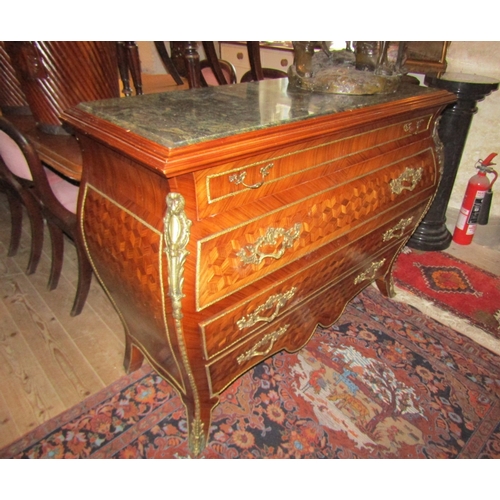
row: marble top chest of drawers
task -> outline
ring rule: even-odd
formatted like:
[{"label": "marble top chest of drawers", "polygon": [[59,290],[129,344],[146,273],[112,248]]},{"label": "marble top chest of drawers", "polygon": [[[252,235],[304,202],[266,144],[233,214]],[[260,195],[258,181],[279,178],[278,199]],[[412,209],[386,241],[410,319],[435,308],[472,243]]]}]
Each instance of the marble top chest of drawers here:
[{"label": "marble top chest of drawers", "polygon": [[454,95],[409,84],[391,96],[350,96],[297,93],[287,89],[287,78],[214,88],[181,91],[84,103],[66,113],[63,118],[76,130],[82,148],[84,169],[80,201],[82,235],[96,273],[122,318],[126,334],[125,369],[134,371],[146,356],[151,365],[177,389],[186,407],[192,452],[198,453],[207,441],[212,408],[217,404],[219,394],[246,370],[282,349],[294,351],[305,345],[319,323],[327,326],[336,320],[351,299],[374,280],[383,293],[391,294],[391,269],[397,254],[418,224],[435,193],[440,177],[440,144],[435,131],[438,116]]}]

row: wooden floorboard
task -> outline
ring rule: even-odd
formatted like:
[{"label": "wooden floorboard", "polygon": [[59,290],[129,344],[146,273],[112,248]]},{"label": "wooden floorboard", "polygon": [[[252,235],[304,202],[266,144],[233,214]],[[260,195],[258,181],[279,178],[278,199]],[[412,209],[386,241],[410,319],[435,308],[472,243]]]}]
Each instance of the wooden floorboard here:
[{"label": "wooden floorboard", "polygon": [[[6,405],[0,413],[10,414],[19,432],[24,433],[63,411],[65,407],[53,385],[47,377],[37,358],[21,334],[17,324],[7,310],[4,302],[0,307],[1,316],[0,325],[0,374],[2,399]],[[0,428],[0,442],[8,441],[9,436],[4,433],[9,427],[5,427],[6,421]]]},{"label": "wooden floorboard", "polygon": [[17,436],[22,434],[14,419],[7,403],[3,395],[1,384],[0,385],[0,448],[5,445],[9,444],[12,441],[11,436]]},{"label": "wooden floorboard", "polygon": [[124,330],[118,315],[94,276],[88,299],[81,314],[75,318],[69,315],[74,298],[78,276],[76,251],[70,241],[65,241],[65,253],[62,274],[57,290],[47,291],[47,285],[50,268],[50,239],[46,229],[42,258],[36,273],[28,276],[25,271],[29,257],[30,241],[29,223],[25,215],[20,248],[16,256],[7,258],[7,250],[10,239],[10,219],[8,205],[4,194],[0,192],[0,447],[4,446],[46,421],[110,384],[124,374],[122,365],[124,350]]}]

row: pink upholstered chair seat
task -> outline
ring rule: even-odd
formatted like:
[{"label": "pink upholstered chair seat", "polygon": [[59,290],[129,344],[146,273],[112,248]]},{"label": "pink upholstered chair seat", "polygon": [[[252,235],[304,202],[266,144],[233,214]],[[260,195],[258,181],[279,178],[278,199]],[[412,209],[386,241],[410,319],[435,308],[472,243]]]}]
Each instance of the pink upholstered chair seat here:
[{"label": "pink upholstered chair seat", "polygon": [[74,185],[49,169],[45,168],[46,175],[51,188],[58,201],[68,210],[76,215],[77,209],[77,204],[79,187]]},{"label": "pink upholstered chair seat", "polygon": [[[4,132],[0,130],[0,155],[9,170],[18,177],[29,180],[33,180],[31,172],[25,157],[23,153],[15,141]],[[44,168],[50,186],[54,194],[60,203],[69,211],[76,215],[78,194],[79,188],[66,180],[48,168]]]},{"label": "pink upholstered chair seat", "polygon": [[[201,78],[201,82],[202,86],[218,86],[219,84],[212,68],[208,60],[207,59],[200,61]],[[234,84],[237,82],[236,71],[233,65],[227,61],[218,59],[217,61],[221,71],[225,79],[227,84]]]},{"label": "pink upholstered chair seat", "polygon": [[[211,68],[207,67],[201,69],[201,71],[206,82],[208,86],[218,86],[219,84]],[[227,81],[230,82],[232,77],[231,72],[226,69],[227,68],[222,67],[222,72]]]},{"label": "pink upholstered chair seat", "polygon": [[9,170],[15,175],[24,179],[32,180],[32,175],[25,157],[19,147],[13,139],[0,129],[0,156]]}]

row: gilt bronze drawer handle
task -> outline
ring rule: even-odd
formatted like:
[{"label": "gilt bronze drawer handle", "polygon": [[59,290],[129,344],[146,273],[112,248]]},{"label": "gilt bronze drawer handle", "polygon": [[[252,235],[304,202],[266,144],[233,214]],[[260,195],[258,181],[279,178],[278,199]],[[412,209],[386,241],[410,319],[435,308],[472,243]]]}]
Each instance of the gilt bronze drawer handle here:
[{"label": "gilt bronze drawer handle", "polygon": [[[241,259],[245,265],[254,264],[260,264],[266,257],[277,259],[281,258],[287,248],[291,248],[294,244],[295,240],[299,238],[302,224],[298,223],[288,230],[281,228],[268,228],[265,235],[257,239],[257,241],[252,245],[248,245],[240,250],[236,255],[241,258]],[[280,237],[282,238],[281,247],[272,253],[264,253],[260,251],[260,247],[270,245],[276,245]]]},{"label": "gilt bronze drawer handle", "polygon": [[[254,346],[246,352],[237,357],[238,364],[241,364],[256,356],[265,356],[271,351],[276,340],[280,337],[286,332],[290,325],[288,324],[271,333],[267,334]],[[267,344],[270,344],[263,352],[258,350]]]},{"label": "gilt bronze drawer handle", "polygon": [[397,224],[392,228],[386,231],[383,236],[383,241],[385,242],[390,240],[393,238],[398,238],[402,236],[406,228],[410,225],[413,220],[413,216],[406,219],[401,219],[398,224]]},{"label": "gilt bronze drawer handle", "polygon": [[377,262],[373,262],[367,270],[360,274],[355,278],[354,283],[356,285],[366,280],[372,280],[375,276],[377,271],[382,267],[385,262],[385,258]]},{"label": "gilt bronze drawer handle", "polygon": [[[294,295],[297,289],[296,287],[292,287],[289,291],[282,293],[273,295],[268,298],[266,302],[258,307],[250,314],[239,319],[236,323],[240,330],[250,327],[259,322],[270,322],[278,316],[279,312]],[[261,313],[273,308],[274,306],[274,312],[269,316],[261,316]]]},{"label": "gilt bronze drawer handle", "polygon": [[422,166],[417,169],[408,167],[398,178],[391,181],[390,185],[392,193],[399,194],[405,190],[413,190],[421,179],[423,171]]},{"label": "gilt bronze drawer handle", "polygon": [[[264,184],[264,180],[255,184],[251,185],[247,185],[244,181],[248,172],[244,171],[243,172],[229,176],[229,182],[233,183],[236,185],[240,184],[247,188],[252,189],[258,189]],[[263,179],[269,175],[269,171],[274,165],[274,163],[270,163],[265,166],[261,167],[260,172]]]}]

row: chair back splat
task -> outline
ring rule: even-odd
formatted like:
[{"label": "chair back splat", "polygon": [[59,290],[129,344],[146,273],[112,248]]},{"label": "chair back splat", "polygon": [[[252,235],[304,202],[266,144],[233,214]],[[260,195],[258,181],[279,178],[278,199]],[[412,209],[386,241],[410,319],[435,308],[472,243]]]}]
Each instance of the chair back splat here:
[{"label": "chair back splat", "polygon": [[64,111],[82,102],[111,98],[120,96],[118,76],[118,68],[116,42],[108,41],[10,41],[4,43],[5,50],[9,56],[24,95],[39,129],[48,134],[66,135],[69,133],[59,118]]},{"label": "chair back splat", "polygon": [[[236,72],[232,64],[218,58],[217,52],[213,41],[203,41],[202,44],[206,59],[200,62],[200,56],[198,52],[199,42],[186,41],[188,42],[171,42],[172,51],[172,55],[169,59],[169,64],[183,76],[187,79],[190,88],[197,88],[211,86],[223,85],[236,83]],[[160,55],[164,49],[166,53],[165,47],[156,45],[164,42],[154,42]],[[167,66],[167,61],[166,57],[161,57],[164,63],[167,71],[171,72]]]},{"label": "chair back splat", "polygon": [[165,41],[155,41],[154,44],[167,73],[171,75],[177,85],[183,85],[183,81],[168,52],[165,46]]},{"label": "chair back splat", "polygon": [[271,68],[263,68],[261,63],[260,52],[260,45],[259,41],[247,41],[247,50],[251,69],[241,77],[241,82],[259,81],[266,79],[273,79],[287,77],[287,73],[277,69]]}]

